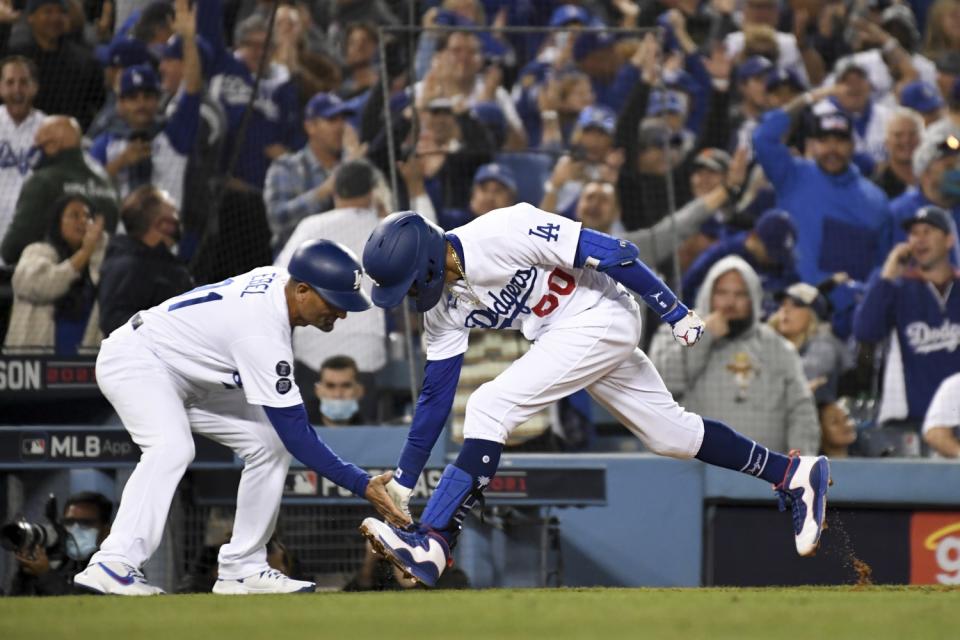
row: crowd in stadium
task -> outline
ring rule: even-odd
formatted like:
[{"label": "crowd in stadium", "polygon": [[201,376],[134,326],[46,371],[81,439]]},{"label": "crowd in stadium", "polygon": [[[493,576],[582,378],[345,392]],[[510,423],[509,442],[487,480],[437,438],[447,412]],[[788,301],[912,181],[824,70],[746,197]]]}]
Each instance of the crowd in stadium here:
[{"label": "crowd in stadium", "polygon": [[[960,274],[960,0],[513,0],[193,0],[0,0],[0,262],[12,284],[12,300],[0,301],[5,352],[85,353],[136,312],[189,289],[271,262],[284,267],[301,241],[323,236],[361,252],[370,231],[390,211],[414,209],[448,230],[521,200],[638,244],[642,261],[658,269],[707,323],[703,343],[684,351],[649,317],[643,343],[671,391],[690,410],[728,422],[770,448],[832,455],[960,457],[960,289],[953,291]],[[350,316],[331,334],[295,331],[296,376],[316,424],[339,425],[392,419],[377,394],[390,363],[405,360],[404,317],[376,309]],[[596,436],[588,397],[577,393],[514,432],[511,444],[530,450],[584,450]],[[469,392],[504,369],[529,347],[511,332],[487,332],[471,341],[453,414],[456,433]]]}]

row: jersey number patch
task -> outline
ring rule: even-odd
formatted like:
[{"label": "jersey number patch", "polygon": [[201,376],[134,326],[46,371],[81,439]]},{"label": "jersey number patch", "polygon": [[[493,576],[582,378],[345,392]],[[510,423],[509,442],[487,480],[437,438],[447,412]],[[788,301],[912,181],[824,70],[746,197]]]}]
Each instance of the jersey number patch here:
[{"label": "jersey number patch", "polygon": [[[211,292],[203,296],[179,301],[168,306],[168,313],[177,309],[207,302],[210,302],[222,299],[222,295],[215,292]],[[188,292],[184,295],[200,292],[229,285],[233,282],[232,277],[223,281],[198,287]]]},{"label": "jersey number patch", "polygon": [[576,284],[574,277],[556,267],[547,278],[548,290],[552,292],[543,296],[532,309],[533,313],[539,317],[544,317],[550,314],[558,308],[560,303],[559,296],[568,296],[574,291]]}]

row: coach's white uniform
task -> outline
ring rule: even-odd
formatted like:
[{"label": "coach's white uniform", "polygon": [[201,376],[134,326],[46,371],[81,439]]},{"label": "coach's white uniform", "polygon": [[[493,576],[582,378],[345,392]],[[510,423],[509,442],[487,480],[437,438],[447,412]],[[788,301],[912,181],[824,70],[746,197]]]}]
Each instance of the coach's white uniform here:
[{"label": "coach's white uniform", "polygon": [[468,400],[463,437],[505,442],[510,432],[543,408],[583,387],[637,436],[649,450],[664,455],[686,458],[696,455],[703,439],[703,419],[677,405],[647,356],[637,347],[642,332],[639,308],[633,297],[610,277],[592,270],[573,268],[581,224],[523,203],[488,213],[450,232],[462,243],[466,281],[460,280],[449,288],[451,295],[424,315],[427,360],[443,360],[466,352],[469,329],[518,329],[534,343],[531,349],[493,380],[481,386]]},{"label": "coach's white uniform", "polygon": [[[35,109],[19,124],[15,123],[9,114],[6,105],[1,105],[0,110],[0,239],[4,235],[13,216],[22,185],[29,176],[40,154],[40,149],[34,145],[35,134],[45,116],[43,112]],[[4,262],[0,258],[0,266]]]},{"label": "coach's white uniform", "polygon": [[191,430],[232,448],[246,462],[239,485],[232,538],[219,552],[219,578],[240,579],[267,568],[265,545],[274,529],[290,457],[261,406],[288,407],[302,403],[292,372],[291,329],[284,289],[289,276],[285,268],[263,267],[217,284],[200,287],[143,312],[113,332],[103,343],[96,364],[97,383],[142,451],[141,459],[126,485],[120,506],[110,534],[90,563],[113,561],[140,567],[158,547],[175,488],[195,453]]}]

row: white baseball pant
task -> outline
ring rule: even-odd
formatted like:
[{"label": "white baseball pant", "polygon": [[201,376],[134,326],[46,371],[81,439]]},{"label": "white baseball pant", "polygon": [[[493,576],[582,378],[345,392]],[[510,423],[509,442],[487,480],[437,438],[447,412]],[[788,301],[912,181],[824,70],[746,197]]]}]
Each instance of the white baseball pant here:
[{"label": "white baseball pant", "polygon": [[704,427],[702,417],[687,411],[677,404],[649,359],[638,347],[641,324],[637,306],[611,300],[559,322],[537,338],[530,350],[494,379],[480,386],[468,400],[464,425],[464,437],[490,440],[504,443],[513,429],[547,406],[583,388],[638,437],[650,452],[678,458],[692,458],[702,445]]},{"label": "white baseball pant", "polygon": [[240,390],[209,391],[196,388],[172,370],[150,350],[148,340],[126,325],[116,330],[102,345],[96,364],[97,383],[142,451],[141,459],[127,482],[111,532],[90,562],[119,561],[140,568],[158,548],[175,489],[195,454],[191,430],[231,448],[245,463],[238,489],[236,512],[231,540],[219,551],[219,578],[239,579],[266,569],[266,544],[274,529],[291,458],[261,407],[248,404]]}]

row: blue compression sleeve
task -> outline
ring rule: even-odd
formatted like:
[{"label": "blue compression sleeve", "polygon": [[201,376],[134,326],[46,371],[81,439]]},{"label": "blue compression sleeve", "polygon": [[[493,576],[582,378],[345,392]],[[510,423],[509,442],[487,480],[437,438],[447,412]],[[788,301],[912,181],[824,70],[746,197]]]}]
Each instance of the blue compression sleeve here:
[{"label": "blue compression sleeve", "polygon": [[445,424],[452,406],[459,378],[464,356],[462,354],[446,359],[427,362],[423,387],[419,396],[412,424],[394,476],[398,483],[408,488],[414,488],[418,479]]},{"label": "blue compression sleeve", "polygon": [[636,247],[630,243],[599,232],[586,229],[581,231],[573,266],[580,268],[595,268],[641,295],[645,303],[649,306],[666,322],[673,324],[688,314],[688,310],[665,283],[637,257]]},{"label": "blue compression sleeve", "polygon": [[370,478],[367,473],[352,463],[345,462],[334,453],[319,437],[308,421],[305,407],[301,404],[290,407],[280,408],[264,406],[265,412],[287,450],[301,462],[324,477],[362,497],[364,496]]}]

